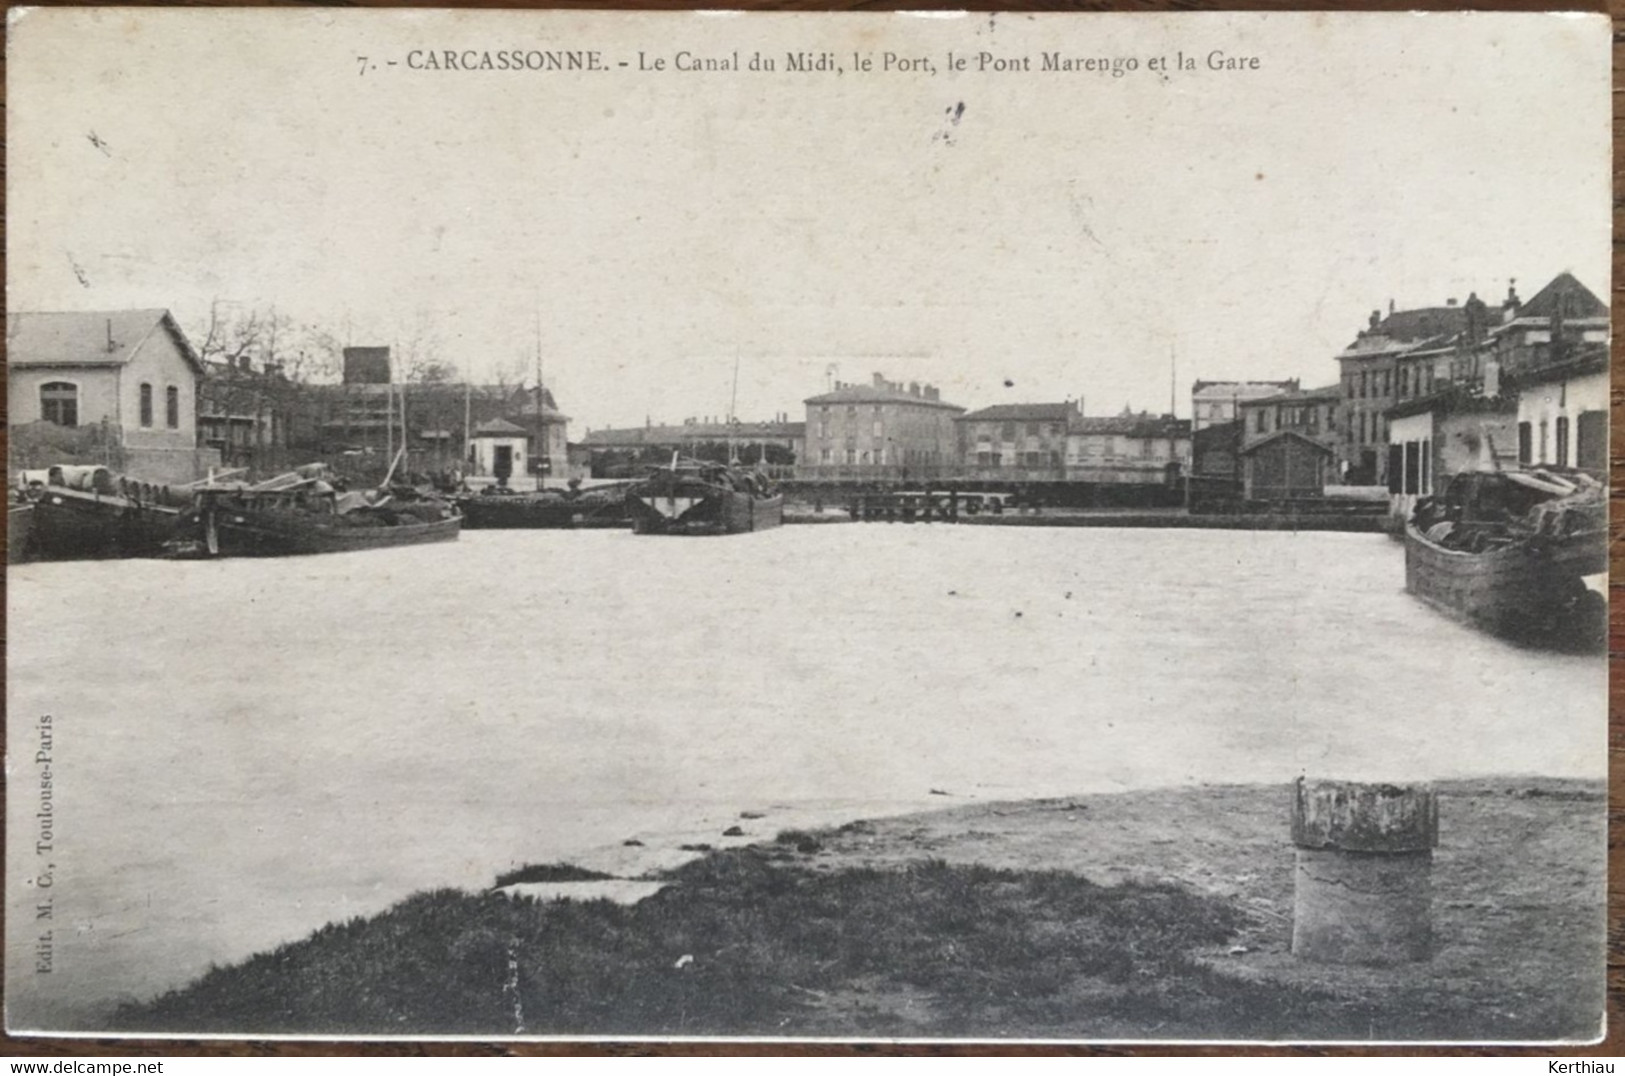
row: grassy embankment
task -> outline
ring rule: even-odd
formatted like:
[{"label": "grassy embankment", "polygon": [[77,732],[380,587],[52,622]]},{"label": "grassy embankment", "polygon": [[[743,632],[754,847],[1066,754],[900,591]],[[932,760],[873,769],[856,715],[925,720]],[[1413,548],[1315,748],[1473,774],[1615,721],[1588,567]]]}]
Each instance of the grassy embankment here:
[{"label": "grassy embankment", "polygon": [[[1600,787],[1549,782],[1533,787],[1461,786],[1443,796],[1444,841],[1434,874],[1438,956],[1412,969],[1351,969],[1306,967],[1289,956],[1291,851],[1280,846],[1281,789],[1197,789],[970,808],[871,823],[713,852],[664,875],[670,886],[635,906],[442,891],[417,894],[377,917],[334,925],[115,1016],[120,1030],[307,1034],[770,1035],[858,1037],[1524,1039],[1589,1036],[1600,995],[1602,860]],[[501,881],[568,881],[600,876],[568,864],[521,870]]]}]

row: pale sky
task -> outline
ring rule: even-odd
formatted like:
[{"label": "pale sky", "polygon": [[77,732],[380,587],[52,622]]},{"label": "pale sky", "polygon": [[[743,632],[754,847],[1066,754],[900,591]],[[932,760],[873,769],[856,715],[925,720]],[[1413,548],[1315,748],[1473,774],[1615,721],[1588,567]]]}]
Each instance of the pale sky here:
[{"label": "pale sky", "polygon": [[[538,317],[547,377],[579,438],[586,429],[727,413],[736,358],[740,417],[800,416],[833,362],[842,380],[924,380],[963,406],[1084,397],[1090,414],[1168,406],[1172,355],[1182,416],[1193,379],[1300,377],[1308,386],[1336,380],[1333,358],[1377,308],[1503,296],[1511,276],[1525,297],[1565,268],[1606,299],[1609,282],[1609,27],[1606,17],[1523,15],[825,16],[42,9],[15,18],[8,52],[8,307],[13,310],[165,306],[199,329],[213,299],[266,306],[364,345],[398,343],[428,325],[448,362],[483,380],[503,364],[532,367]],[[427,72],[406,67],[412,49],[601,49],[607,72]],[[938,74],[786,74],[789,50],[928,57]],[[1196,56],[1198,71],[1111,75],[1037,71],[1043,51],[1082,56]],[[637,57],[726,56],[774,56],[780,72],[637,72]],[[948,72],[948,51],[1031,57],[1032,72]],[[1212,50],[1261,58],[1258,71],[1206,71]]]}]

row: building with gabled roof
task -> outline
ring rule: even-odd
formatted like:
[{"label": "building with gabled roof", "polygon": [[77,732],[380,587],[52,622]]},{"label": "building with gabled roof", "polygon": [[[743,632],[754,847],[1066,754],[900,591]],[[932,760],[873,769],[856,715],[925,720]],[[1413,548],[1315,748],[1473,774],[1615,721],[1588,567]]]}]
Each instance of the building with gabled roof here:
[{"label": "building with gabled roof", "polygon": [[1329,445],[1296,429],[1280,429],[1265,435],[1242,448],[1240,453],[1243,475],[1243,496],[1246,501],[1285,502],[1321,497],[1332,472],[1334,452]]},{"label": "building with gabled roof", "polygon": [[104,311],[18,312],[7,315],[8,419],[14,427],[45,421],[64,428],[102,426],[120,449],[124,467],[143,478],[156,481],[193,481],[218,455],[199,455],[197,431],[197,383],[205,367],[177,320],[164,308]]}]

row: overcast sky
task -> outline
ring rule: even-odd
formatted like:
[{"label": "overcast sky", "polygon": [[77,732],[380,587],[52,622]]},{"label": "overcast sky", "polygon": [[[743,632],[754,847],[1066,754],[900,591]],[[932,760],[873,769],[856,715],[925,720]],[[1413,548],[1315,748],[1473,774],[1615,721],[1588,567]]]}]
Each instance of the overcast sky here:
[{"label": "overcast sky", "polygon": [[[964,406],[1085,397],[1089,413],[1169,406],[1171,361],[1183,416],[1193,378],[1337,378],[1333,359],[1375,308],[1503,296],[1510,276],[1525,297],[1565,268],[1606,298],[1609,245],[1609,30],[1606,18],[1487,15],[752,17],[481,13],[43,9],[21,17],[8,52],[8,291],[11,310],[169,306],[188,328],[201,326],[214,299],[268,307],[361,344],[398,344],[427,328],[446,360],[480,379],[533,359],[538,324],[547,375],[573,429],[726,414],[737,357],[741,418],[801,412],[835,363],[841,379],[929,380]],[[637,73],[636,56],[731,55],[799,51],[929,56],[938,74]],[[609,72],[412,72],[412,49],[601,49]],[[1196,56],[1197,72],[1041,73],[1041,51],[1075,56]],[[947,72],[947,51],[1032,57],[1029,73]],[[1261,58],[1258,71],[1206,71],[1213,50]]]}]

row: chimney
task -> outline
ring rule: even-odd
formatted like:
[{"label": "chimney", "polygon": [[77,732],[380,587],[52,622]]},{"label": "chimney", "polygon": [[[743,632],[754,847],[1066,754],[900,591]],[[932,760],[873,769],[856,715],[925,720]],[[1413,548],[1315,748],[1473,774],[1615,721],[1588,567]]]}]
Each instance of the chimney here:
[{"label": "chimney", "polygon": [[1488,307],[1472,292],[1464,305],[1467,338],[1470,343],[1480,343],[1487,336],[1487,319]]},{"label": "chimney", "polygon": [[1514,311],[1522,304],[1515,290],[1515,278],[1509,278],[1509,284],[1507,296],[1504,302],[1503,309],[1511,311]]},{"label": "chimney", "polygon": [[106,321],[106,349],[108,353],[112,353],[116,348],[112,332],[112,325],[111,320],[109,317]]},{"label": "chimney", "polygon": [[1373,310],[1370,315],[1368,322],[1368,326],[1370,330],[1375,331],[1379,326],[1381,319],[1380,310]]},{"label": "chimney", "polygon": [[916,397],[921,397],[921,387],[920,383],[916,381],[909,382],[908,389],[909,395]]},{"label": "chimney", "polygon": [[922,388],[926,399],[932,401],[938,401],[940,398],[940,392],[937,387],[927,384]]},{"label": "chimney", "polygon": [[1457,301],[1455,297],[1451,297],[1447,299],[1447,307],[1453,308],[1457,306]]},{"label": "chimney", "polygon": [[1395,312],[1396,309],[1395,302],[1391,297],[1389,305],[1389,315],[1392,316]]},{"label": "chimney", "polygon": [[883,375],[876,371],[872,376],[873,387],[878,388],[883,388],[887,387],[887,383]]}]

